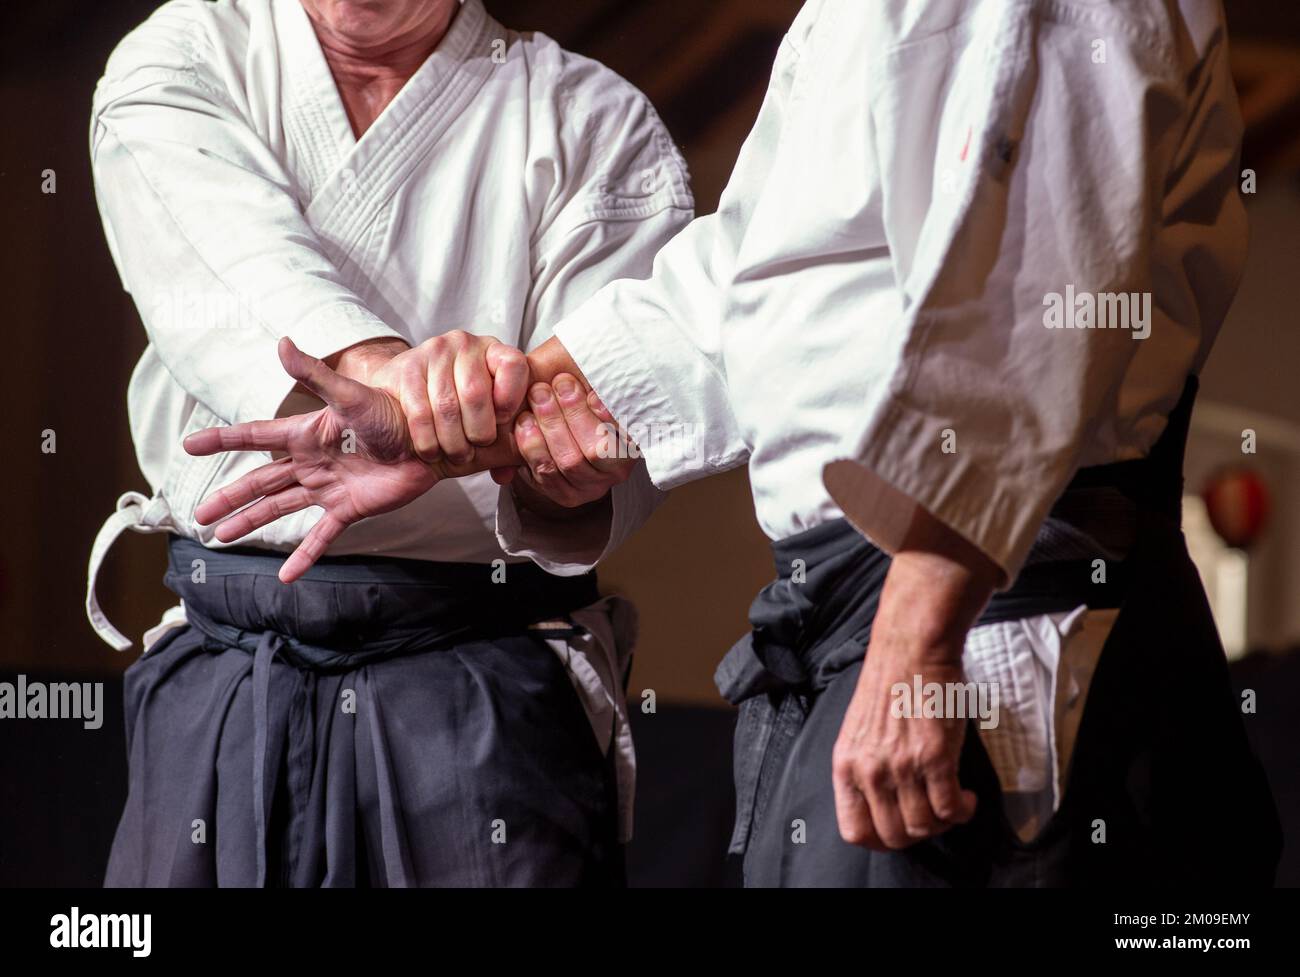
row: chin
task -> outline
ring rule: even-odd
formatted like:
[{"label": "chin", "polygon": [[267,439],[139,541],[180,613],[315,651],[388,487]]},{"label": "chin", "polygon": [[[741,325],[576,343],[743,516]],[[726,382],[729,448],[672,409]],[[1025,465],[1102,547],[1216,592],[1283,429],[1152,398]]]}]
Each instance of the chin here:
[{"label": "chin", "polygon": [[412,14],[426,5],[408,0],[325,0],[319,7],[333,33],[357,43],[381,43],[404,29],[412,18]]}]

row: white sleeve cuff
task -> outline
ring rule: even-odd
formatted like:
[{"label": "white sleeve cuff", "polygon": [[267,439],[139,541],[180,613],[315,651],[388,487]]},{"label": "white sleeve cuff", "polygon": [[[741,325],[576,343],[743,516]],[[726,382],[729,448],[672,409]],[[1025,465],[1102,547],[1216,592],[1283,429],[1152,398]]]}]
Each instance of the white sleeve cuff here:
[{"label": "white sleeve cuff", "polygon": [[1024,473],[1017,473],[1018,491],[999,480],[998,474],[974,463],[959,443],[952,453],[943,453],[944,433],[941,422],[908,409],[895,401],[884,405],[866,429],[851,456],[828,463],[823,470],[823,482],[830,496],[859,531],[886,552],[897,552],[917,505],[982,551],[1004,571],[1008,587],[1018,573],[1055,498],[1046,472],[1041,481],[1045,490],[1027,497]]},{"label": "white sleeve cuff", "polygon": [[547,572],[561,576],[573,576],[588,572],[615,550],[643,524],[666,497],[651,484],[644,465],[638,465],[626,482],[614,487],[611,492],[611,504],[586,519],[566,521],[550,520],[529,510],[518,507],[509,486],[502,486],[499,493],[496,528],[498,542],[509,555],[529,558]]},{"label": "white sleeve cuff", "polygon": [[745,461],[749,453],[740,439],[727,396],[725,383],[711,362],[666,319],[628,326],[615,308],[619,285],[634,288],[641,283],[616,281],[555,327],[554,332],[607,408],[640,449],[652,484],[664,490],[735,467]]}]

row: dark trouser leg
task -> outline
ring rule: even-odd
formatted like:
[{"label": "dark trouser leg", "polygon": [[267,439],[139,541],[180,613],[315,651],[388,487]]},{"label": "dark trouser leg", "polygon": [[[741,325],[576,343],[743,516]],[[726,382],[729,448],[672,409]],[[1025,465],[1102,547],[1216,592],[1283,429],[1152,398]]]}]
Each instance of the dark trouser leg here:
[{"label": "dark trouser leg", "polygon": [[[746,884],[764,886],[1103,885],[1271,884],[1281,845],[1276,812],[1261,769],[1246,741],[1239,706],[1231,690],[1222,651],[1196,572],[1179,541],[1159,564],[1147,563],[1102,652],[1079,732],[1061,808],[1032,843],[1022,844],[1004,821],[998,784],[974,728],[969,725],[961,759],[961,782],[980,797],[974,821],[900,852],[877,853],[847,845],[838,836],[830,771],[831,752],[862,666],[844,671],[817,697],[773,788],[746,855]],[[802,821],[806,838],[796,843],[797,820]]]},{"label": "dark trouser leg", "polygon": [[[391,659],[362,669],[355,742],[361,827],[368,848],[367,863],[378,868],[392,863],[392,841],[403,843],[411,876],[418,885],[560,886],[617,884],[622,878],[622,850],[617,841],[616,801],[612,789],[612,773],[560,661],[540,639],[525,635],[461,645],[450,651]],[[400,823],[396,840],[384,808],[390,791]],[[363,724],[368,701],[379,707]]]},{"label": "dark trouser leg", "polygon": [[[381,661],[347,672],[318,676],[277,659],[270,665],[267,851],[267,885],[541,885],[620,884],[623,876],[612,776],[561,663],[540,639],[522,635]],[[252,656],[238,648],[208,649],[193,628],[173,633],[128,670],[126,686],[130,787],[105,878],[109,886],[255,885],[258,838],[254,816],[254,737]]]},{"label": "dark trouser leg", "polygon": [[1280,828],[1268,783],[1246,739],[1240,704],[1231,688],[1227,666],[1206,598],[1180,535],[1173,536],[1162,564],[1148,563],[1129,602],[1121,612],[1099,662],[1080,729],[1061,815],[1061,833],[1069,840],[1060,863],[1060,876],[1071,885],[1109,884],[1120,880],[1159,886],[1222,884],[1238,886],[1271,885],[1281,847]]}]

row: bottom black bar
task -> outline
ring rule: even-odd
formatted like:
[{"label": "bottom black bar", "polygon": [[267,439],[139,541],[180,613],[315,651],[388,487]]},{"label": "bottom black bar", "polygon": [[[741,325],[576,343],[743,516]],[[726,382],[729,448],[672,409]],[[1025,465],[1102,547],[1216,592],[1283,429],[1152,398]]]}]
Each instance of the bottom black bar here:
[{"label": "bottom black bar", "polygon": [[1296,944],[1296,889],[1253,893],[1018,891],[710,892],[629,891],[618,894],[445,891],[127,891],[42,889],[6,891],[0,925],[0,959],[48,964],[63,956],[70,965],[203,965],[268,960],[336,965],[351,959],[399,959],[457,947],[486,963],[515,952],[538,959],[586,959],[601,939],[654,955],[661,951],[718,954],[726,961],[786,946],[803,956],[816,948],[871,965],[880,953],[915,953],[933,969],[968,969],[972,962],[1026,961],[1025,953],[1046,952],[1042,960],[1069,961],[1080,958],[1211,959],[1228,964],[1251,954],[1283,955]]}]

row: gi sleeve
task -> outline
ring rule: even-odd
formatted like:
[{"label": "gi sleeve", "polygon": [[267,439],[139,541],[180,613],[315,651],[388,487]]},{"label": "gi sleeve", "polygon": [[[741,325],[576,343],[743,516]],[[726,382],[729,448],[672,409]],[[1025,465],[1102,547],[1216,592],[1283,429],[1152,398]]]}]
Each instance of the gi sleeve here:
[{"label": "gi sleeve", "polygon": [[300,210],[290,175],[248,124],[243,96],[229,91],[216,68],[218,57],[199,20],[170,4],[130,35],[117,47],[95,92],[91,130],[92,167],[98,202],[112,253],[126,290],[133,296],[149,337],[166,367],[182,388],[228,423],[275,416],[295,383],[281,369],[276,353],[278,337],[289,336],[305,351],[323,358],[366,339],[400,335],[373,314],[345,284]]},{"label": "gi sleeve", "polygon": [[[597,66],[576,58],[566,92],[565,116],[556,123],[567,143],[550,164],[555,170],[555,186],[540,224],[534,251],[533,287],[523,328],[526,348],[534,348],[552,335],[552,325],[577,309],[604,285],[618,279],[644,278],[657,251],[691,220],[694,207],[684,163],[651,105],[636,89],[599,68],[599,101],[587,102],[585,78]],[[643,461],[624,484],[613,487],[610,506],[585,519],[554,521],[517,504],[508,486],[500,491],[497,518],[497,538],[507,553],[530,558],[553,574],[584,573],[620,545],[647,520],[666,496],[652,485]]]},{"label": "gi sleeve", "polygon": [[796,42],[812,21],[818,4],[808,4],[780,46],[764,101],[715,213],[695,219],[657,254],[648,280],[612,282],[558,324],[554,331],[613,415],[635,437],[654,485],[664,490],[747,463],[750,449],[732,408],[722,348],[724,308],[744,230],[768,182],[790,104],[801,50]]},{"label": "gi sleeve", "polygon": [[[1170,314],[1152,300],[1153,274],[1166,174],[1186,127],[1185,84],[1172,43],[1109,6],[1087,14],[1065,11],[1051,21],[1029,5],[1007,5],[999,19],[988,20],[989,4],[962,45],[954,32],[901,47],[880,57],[871,95],[872,131],[883,181],[884,221],[904,305],[903,346],[885,395],[841,459],[825,466],[824,485],[852,522],[883,549],[896,550],[917,504],[985,552],[1013,581],[1049,509],[1077,469],[1082,452],[1114,419],[1124,378],[1141,342],[1163,343],[1176,356],[1186,344]],[[1226,173],[1233,156],[1230,137],[1213,148],[1213,166]],[[1099,305],[1112,313],[1108,329],[1099,326]],[[1222,185],[1214,190],[1225,207],[1231,195]],[[933,128],[916,119],[939,119]]]}]

